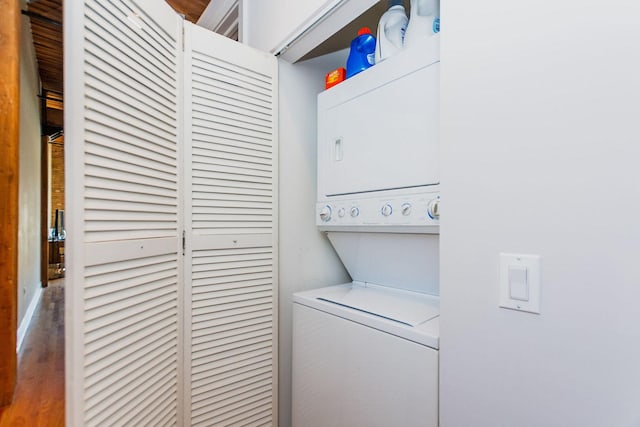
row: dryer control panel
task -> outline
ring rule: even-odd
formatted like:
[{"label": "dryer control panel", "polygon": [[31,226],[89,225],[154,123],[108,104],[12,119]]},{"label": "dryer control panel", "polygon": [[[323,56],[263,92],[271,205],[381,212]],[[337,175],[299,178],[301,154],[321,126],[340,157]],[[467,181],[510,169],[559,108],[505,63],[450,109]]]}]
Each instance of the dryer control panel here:
[{"label": "dryer control panel", "polygon": [[440,210],[440,193],[435,189],[433,191],[414,193],[407,193],[406,190],[398,193],[390,192],[384,195],[376,194],[369,197],[362,195],[356,198],[337,198],[318,202],[316,206],[316,225],[322,230],[363,231],[380,231],[438,233]]}]

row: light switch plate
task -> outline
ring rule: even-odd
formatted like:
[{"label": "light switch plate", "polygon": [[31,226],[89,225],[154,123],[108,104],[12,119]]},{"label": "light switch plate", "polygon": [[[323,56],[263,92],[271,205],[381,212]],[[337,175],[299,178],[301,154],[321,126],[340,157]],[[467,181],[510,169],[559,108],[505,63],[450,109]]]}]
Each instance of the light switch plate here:
[{"label": "light switch plate", "polygon": [[508,265],[508,275],[509,297],[512,299],[523,301],[529,301],[528,269],[526,266],[516,265]]},{"label": "light switch plate", "polygon": [[[540,255],[500,253],[500,307],[538,314],[540,313],[540,289],[541,285],[540,262]],[[510,277],[523,277],[520,275],[514,275],[512,271],[520,271],[526,269],[525,275],[528,293],[528,300],[511,298],[512,292],[511,286],[521,286],[521,283],[510,284]]]}]

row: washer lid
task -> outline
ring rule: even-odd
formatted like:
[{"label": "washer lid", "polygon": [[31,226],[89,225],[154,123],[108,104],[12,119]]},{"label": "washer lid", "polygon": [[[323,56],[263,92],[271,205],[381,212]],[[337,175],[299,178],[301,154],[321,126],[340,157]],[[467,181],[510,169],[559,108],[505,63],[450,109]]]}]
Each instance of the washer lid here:
[{"label": "washer lid", "polygon": [[[374,285],[354,282],[293,293],[293,302],[298,305],[308,307],[394,335],[437,350],[439,346],[439,297]],[[421,317],[430,319],[414,326],[409,325]],[[423,314],[416,315],[413,310],[424,310]],[[400,312],[409,306],[408,315]],[[384,296],[382,306],[381,310],[379,296]],[[412,303],[417,296],[418,305]],[[359,308],[351,308],[354,304]],[[375,295],[369,298],[368,294]],[[436,315],[432,318],[434,311]],[[343,304],[345,302],[351,305]]]},{"label": "washer lid", "polygon": [[405,291],[369,284],[358,284],[354,283],[352,288],[344,294],[318,297],[319,300],[330,302],[405,324],[413,327],[439,316],[439,303],[438,298],[414,292]]}]

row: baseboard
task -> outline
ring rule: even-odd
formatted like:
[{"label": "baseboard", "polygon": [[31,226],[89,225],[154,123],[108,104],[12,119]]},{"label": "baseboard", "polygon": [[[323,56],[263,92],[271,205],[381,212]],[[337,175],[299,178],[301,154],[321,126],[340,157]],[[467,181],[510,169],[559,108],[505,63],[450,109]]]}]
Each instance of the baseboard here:
[{"label": "baseboard", "polygon": [[43,289],[41,283],[39,283],[36,288],[36,291],[19,326],[17,333],[17,346],[16,351],[19,352],[31,322],[36,309],[40,301]]}]

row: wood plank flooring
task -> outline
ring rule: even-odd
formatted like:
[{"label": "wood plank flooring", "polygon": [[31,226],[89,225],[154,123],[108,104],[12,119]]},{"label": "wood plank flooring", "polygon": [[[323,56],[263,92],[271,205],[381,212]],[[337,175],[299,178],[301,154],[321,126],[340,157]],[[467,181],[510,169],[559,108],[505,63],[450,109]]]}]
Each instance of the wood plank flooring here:
[{"label": "wood plank flooring", "polygon": [[49,287],[44,289],[39,307],[36,311],[19,355],[17,384],[12,405],[0,410],[0,427],[49,427],[64,426],[64,279],[49,281]]}]

